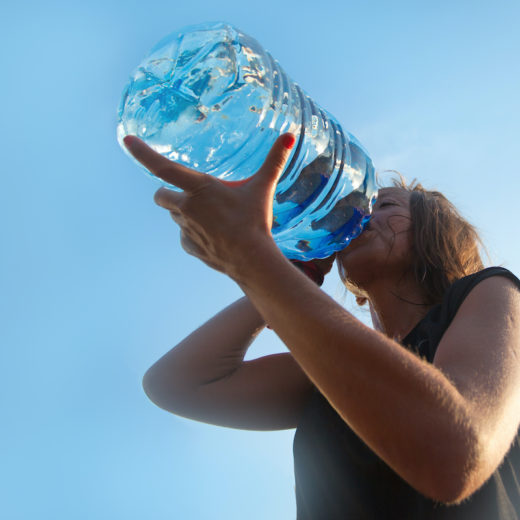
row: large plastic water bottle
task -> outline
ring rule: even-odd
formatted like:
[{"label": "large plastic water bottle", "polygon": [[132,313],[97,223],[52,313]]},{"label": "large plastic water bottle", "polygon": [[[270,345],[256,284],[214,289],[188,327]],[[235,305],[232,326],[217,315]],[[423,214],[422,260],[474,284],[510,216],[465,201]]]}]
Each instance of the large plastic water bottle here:
[{"label": "large plastic water bottle", "polygon": [[356,138],[344,131],[333,116],[321,108],[295,83],[291,80],[276,61],[252,38],[226,23],[218,22],[188,27],[169,35],[157,44],[134,72],[124,92],[119,109],[118,140],[125,151],[122,139],[129,134],[137,135],[158,152],[170,159],[219,178],[233,181],[248,178],[260,167],[276,138],[283,133],[292,132],[297,138],[292,154],[278,183],[273,204],[273,237],[284,254],[291,259],[307,260],[326,257],[342,249],[361,232],[369,218],[376,191],[372,161]]}]

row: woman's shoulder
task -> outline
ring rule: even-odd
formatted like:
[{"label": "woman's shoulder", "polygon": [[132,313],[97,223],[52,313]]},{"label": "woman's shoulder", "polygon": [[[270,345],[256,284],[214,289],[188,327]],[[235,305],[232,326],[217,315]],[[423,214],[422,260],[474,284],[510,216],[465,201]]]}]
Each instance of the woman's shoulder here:
[{"label": "woman's shoulder", "polygon": [[472,290],[482,282],[491,278],[496,277],[499,283],[498,277],[507,278],[520,290],[520,280],[512,272],[505,268],[496,266],[486,268],[457,280],[448,288],[441,303],[434,306],[403,341],[405,345],[432,363],[438,345],[445,332],[451,324],[458,312],[461,306]]},{"label": "woman's shoulder", "polygon": [[504,267],[500,266],[491,266],[466,276],[456,281],[455,284],[462,283],[466,284],[477,283],[487,278],[494,276],[501,276],[506,277],[510,279],[518,286],[520,286],[520,279],[512,272],[508,269]]},{"label": "woman's shoulder", "polygon": [[469,293],[479,284],[485,280],[494,277],[504,277],[508,279],[520,290],[520,279],[508,269],[500,266],[491,266],[466,276],[454,282],[447,292],[443,302],[447,307],[448,312],[452,315],[466,298]]}]

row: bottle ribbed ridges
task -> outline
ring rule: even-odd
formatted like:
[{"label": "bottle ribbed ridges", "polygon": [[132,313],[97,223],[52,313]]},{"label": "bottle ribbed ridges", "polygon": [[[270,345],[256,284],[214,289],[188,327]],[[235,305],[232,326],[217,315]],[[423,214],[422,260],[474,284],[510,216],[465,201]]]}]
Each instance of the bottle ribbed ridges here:
[{"label": "bottle ribbed ridges", "polygon": [[136,70],[125,91],[119,109],[118,139],[123,148],[122,138],[129,133],[138,135],[166,157],[223,179],[238,180],[250,177],[261,165],[278,135],[290,131],[298,137],[289,161],[278,183],[273,204],[274,213],[273,236],[286,256],[303,260],[327,256],[343,247],[361,231],[368,217],[375,192],[374,171],[369,157],[356,139],[343,130],[333,116],[321,108],[289,77],[278,63],[257,41],[226,23],[219,22],[194,26],[169,35],[158,44]]}]

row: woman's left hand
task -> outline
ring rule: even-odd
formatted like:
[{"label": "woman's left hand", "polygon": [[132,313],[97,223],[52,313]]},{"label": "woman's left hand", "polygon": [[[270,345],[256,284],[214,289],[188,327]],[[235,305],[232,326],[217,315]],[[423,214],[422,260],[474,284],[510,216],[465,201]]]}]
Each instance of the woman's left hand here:
[{"label": "woman's left hand", "polygon": [[260,247],[276,247],[271,235],[273,199],[277,182],[290,155],[295,139],[292,134],[284,134],[277,139],[260,169],[252,176],[244,181],[230,182],[221,180],[171,161],[155,151],[135,136],[127,136],[124,140],[126,146],[132,155],[151,172],[159,178],[183,190],[178,192],[162,187],[155,194],[156,203],[169,211],[173,219],[181,227],[181,245],[190,254],[197,257],[211,267],[227,274],[233,278],[237,278],[241,265]]}]

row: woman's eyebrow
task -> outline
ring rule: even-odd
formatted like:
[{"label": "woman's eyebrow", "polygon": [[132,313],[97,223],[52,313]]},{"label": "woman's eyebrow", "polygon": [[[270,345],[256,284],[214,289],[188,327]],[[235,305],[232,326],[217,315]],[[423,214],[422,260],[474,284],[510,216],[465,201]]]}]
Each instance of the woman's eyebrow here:
[{"label": "woman's eyebrow", "polygon": [[376,203],[380,203],[384,201],[386,201],[399,202],[399,200],[397,198],[390,194],[384,195],[386,194],[382,194],[380,195],[379,195],[376,201]]}]

